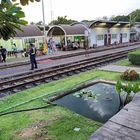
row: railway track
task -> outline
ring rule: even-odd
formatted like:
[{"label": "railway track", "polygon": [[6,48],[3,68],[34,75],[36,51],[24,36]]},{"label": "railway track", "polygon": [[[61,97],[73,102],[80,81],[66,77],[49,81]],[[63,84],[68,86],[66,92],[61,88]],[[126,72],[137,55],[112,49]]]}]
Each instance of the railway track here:
[{"label": "railway track", "polygon": [[[122,44],[120,45],[119,45],[115,47],[101,48],[91,49],[87,51],[88,54],[95,53],[95,52],[99,52],[107,50],[113,50],[119,48],[123,48],[121,47],[125,48],[123,47],[128,47],[128,44]],[[86,54],[85,53],[84,51],[80,52],[76,52],[71,54],[67,54],[60,56],[53,56],[49,58],[53,60],[59,59],[71,57],[82,55]],[[19,62],[12,64],[8,64],[2,65],[1,64],[0,69],[10,68],[15,67],[17,67],[30,64],[30,62],[28,61],[24,61],[26,62]],[[136,42],[134,43],[130,43],[129,46],[137,45],[140,44],[140,42]],[[44,60],[47,58],[43,58],[38,61],[40,61]]]},{"label": "railway track", "polygon": [[91,58],[87,58],[83,60],[77,62],[66,64],[64,64],[40,71],[26,75],[15,77],[17,78],[11,77],[12,78],[2,79],[0,82],[0,98],[17,92],[22,90],[36,86],[42,83],[47,83],[51,81],[56,80],[63,78],[67,76],[72,76],[72,75],[92,69],[93,69],[102,65],[104,65],[113,61],[126,57],[129,51],[131,50],[124,51],[110,54],[104,54],[106,55]]}]

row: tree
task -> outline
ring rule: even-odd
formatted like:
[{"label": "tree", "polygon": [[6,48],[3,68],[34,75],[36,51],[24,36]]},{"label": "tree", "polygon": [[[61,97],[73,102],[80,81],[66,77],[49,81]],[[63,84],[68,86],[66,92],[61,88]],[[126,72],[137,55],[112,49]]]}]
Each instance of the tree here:
[{"label": "tree", "polygon": [[13,4],[6,2],[1,1],[3,2],[0,5],[0,38],[4,38],[2,39],[7,40],[10,38],[15,36],[16,34],[16,30],[20,30],[23,31],[20,28],[21,25],[26,25],[28,22],[24,20],[21,19],[25,17],[24,12],[23,12],[21,7],[18,7],[18,4]]},{"label": "tree", "polygon": [[140,22],[140,9],[138,9],[129,14],[130,17],[131,15],[131,20],[134,22]]},{"label": "tree", "polygon": [[33,1],[40,2],[40,0],[11,0],[14,2],[20,1],[20,4],[24,6],[29,4],[29,2],[35,2]]},{"label": "tree", "polygon": [[[124,15],[112,16],[110,20],[115,21],[124,21],[129,22],[131,20],[132,23],[139,22],[140,22],[140,9],[138,9],[134,11],[127,15]],[[131,18],[131,19],[130,20],[130,18]]]},{"label": "tree", "polygon": [[111,19],[109,20],[116,21],[121,21],[128,22],[129,20],[129,16],[127,15],[128,16],[123,15],[120,15],[116,16],[111,17]]},{"label": "tree", "polygon": [[53,25],[66,24],[70,24],[77,21],[69,19],[67,19],[67,16],[62,17],[58,16],[57,20],[53,20],[50,24],[49,22],[49,25]]}]

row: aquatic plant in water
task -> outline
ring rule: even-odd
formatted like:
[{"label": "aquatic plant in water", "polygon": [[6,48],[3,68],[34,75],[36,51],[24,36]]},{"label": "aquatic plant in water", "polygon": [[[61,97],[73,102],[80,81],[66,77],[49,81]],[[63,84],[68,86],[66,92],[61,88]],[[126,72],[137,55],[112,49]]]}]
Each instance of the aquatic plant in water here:
[{"label": "aquatic plant in water", "polygon": [[91,100],[97,101],[97,99],[100,94],[97,94],[90,90],[83,90],[79,92],[77,92],[74,94],[72,95],[78,98],[82,98],[86,100],[89,99],[93,99]]}]

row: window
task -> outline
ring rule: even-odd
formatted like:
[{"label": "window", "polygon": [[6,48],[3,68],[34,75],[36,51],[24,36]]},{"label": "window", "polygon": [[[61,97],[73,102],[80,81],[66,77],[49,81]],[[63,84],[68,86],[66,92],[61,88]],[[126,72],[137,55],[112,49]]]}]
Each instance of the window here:
[{"label": "window", "polygon": [[117,39],[117,34],[112,34],[111,37],[113,39]]},{"label": "window", "polygon": [[104,39],[104,36],[102,35],[97,35],[97,40],[98,40],[100,41]]},{"label": "window", "polygon": [[127,33],[123,33],[122,36],[122,38],[127,38]]}]

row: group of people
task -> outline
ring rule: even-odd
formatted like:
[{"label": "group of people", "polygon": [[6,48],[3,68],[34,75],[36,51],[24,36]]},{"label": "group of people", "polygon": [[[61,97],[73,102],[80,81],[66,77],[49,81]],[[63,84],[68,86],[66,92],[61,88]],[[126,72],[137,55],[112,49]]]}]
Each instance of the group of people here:
[{"label": "group of people", "polygon": [[[36,54],[37,51],[34,45],[32,44],[30,44],[30,48],[29,51],[31,66],[31,70],[37,69]],[[6,62],[7,51],[6,48],[5,48],[2,46],[0,46],[0,58],[1,62]],[[16,44],[13,44],[14,46],[13,52],[16,58],[17,58],[17,51]]]},{"label": "group of people", "polygon": [[[6,62],[7,51],[6,48],[5,48],[2,46],[0,46],[0,61],[2,62]],[[17,48],[15,42],[13,45],[13,51],[12,51],[15,57],[17,58]]]},{"label": "group of people", "polygon": [[80,42],[79,41],[77,42],[73,41],[73,42],[70,40],[67,41],[68,49],[70,49],[75,50],[80,48]]}]

